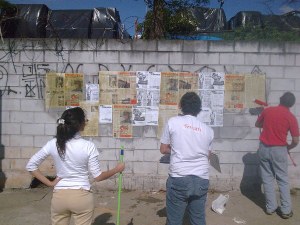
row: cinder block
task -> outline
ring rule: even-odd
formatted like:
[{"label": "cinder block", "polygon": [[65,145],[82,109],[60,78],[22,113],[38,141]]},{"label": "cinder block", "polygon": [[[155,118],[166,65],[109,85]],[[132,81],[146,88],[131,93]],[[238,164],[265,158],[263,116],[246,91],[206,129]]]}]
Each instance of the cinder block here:
[{"label": "cinder block", "polygon": [[21,134],[21,130],[20,125],[19,123],[3,123],[1,124],[2,126],[2,133],[4,134],[17,135]]},{"label": "cinder block", "polygon": [[300,66],[300,54],[296,54],[296,58],[295,63],[296,66]]},{"label": "cinder block", "polygon": [[55,124],[45,124],[45,135],[50,136],[54,136],[56,135],[56,131],[57,125]]},{"label": "cinder block", "polygon": [[10,148],[12,147],[5,147],[4,152],[4,158],[11,159],[16,159],[21,157],[21,152],[20,147]]},{"label": "cinder block", "polygon": [[161,163],[159,163],[158,166],[158,173],[159,175],[163,175],[168,176],[169,168],[169,164]]},{"label": "cinder block", "polygon": [[181,53],[174,53],[170,54],[170,64],[194,64],[194,53],[183,53],[179,52]]},{"label": "cinder block", "polygon": [[62,63],[69,62],[70,52],[68,51],[60,51],[59,53],[56,51],[45,51],[45,58],[44,62],[47,63]]},{"label": "cinder block", "polygon": [[20,52],[20,62],[24,63],[25,62],[44,62],[44,51],[40,51],[36,50],[32,51],[33,50],[26,50],[26,49]]},{"label": "cinder block", "polygon": [[139,40],[136,40],[132,41],[132,50],[135,51],[156,51],[157,49],[157,41],[155,40],[146,40],[148,41],[137,39]]},{"label": "cinder block", "polygon": [[257,139],[253,140],[238,140],[234,142],[232,142],[233,151],[239,151],[256,152],[258,150],[259,144],[259,136],[257,136]]},{"label": "cinder block", "polygon": [[103,160],[113,160],[118,161],[119,159],[119,152],[118,152],[115,150],[110,149],[108,150],[102,150],[100,154],[100,159]]},{"label": "cinder block", "polygon": [[157,167],[158,163],[156,162],[133,162],[133,172],[136,174],[150,174],[154,175],[157,174]]},{"label": "cinder block", "polygon": [[287,90],[291,91],[295,90],[295,80],[293,79],[271,79],[271,85],[270,87],[272,91],[280,91],[278,90],[285,91],[289,91]]},{"label": "cinder block", "polygon": [[144,53],[142,52],[134,52],[130,51],[126,52],[127,51],[124,51],[120,52],[120,61],[118,62],[123,63],[130,63],[128,64],[137,63],[143,63],[144,55]]},{"label": "cinder block", "polygon": [[245,138],[246,135],[250,132],[251,132],[251,128],[247,127],[236,127],[232,126],[234,127],[221,127],[220,130],[220,136],[221,138],[236,139],[241,139]]},{"label": "cinder block", "polygon": [[6,174],[7,179],[5,183],[5,187],[6,189],[13,188],[29,188],[30,184],[32,180],[32,177],[27,171],[23,170],[19,170],[17,171],[5,171],[5,176]]},{"label": "cinder block", "polygon": [[181,40],[159,40],[157,41],[158,46],[158,50],[159,52],[163,51],[172,52],[177,51],[181,51],[183,47],[183,41]]},{"label": "cinder block", "polygon": [[13,111],[13,113],[12,111],[10,115],[11,121],[11,122],[16,123],[32,123],[34,120],[34,114],[32,113],[25,112]]},{"label": "cinder block", "polygon": [[234,50],[234,42],[232,41],[210,41],[209,40],[208,45],[209,52],[221,52],[219,53],[228,52],[233,52]]},{"label": "cinder block", "polygon": [[270,55],[268,54],[263,54],[259,53],[261,54],[246,53],[245,56],[245,64],[252,65],[269,65],[270,63]]},{"label": "cinder block", "polygon": [[34,136],[34,145],[33,147],[39,148],[43,147],[46,143],[52,139],[53,139],[53,136]]},{"label": "cinder block", "polygon": [[291,66],[295,65],[296,58],[295,54],[272,54],[271,56],[270,54],[271,60],[271,65],[273,65],[280,66],[278,65],[287,66]]},{"label": "cinder block", "polygon": [[27,160],[33,156],[36,152],[40,150],[40,148],[26,147],[21,147],[21,148],[20,152],[21,156],[20,158],[24,159],[28,159]]},{"label": "cinder block", "polygon": [[300,44],[298,43],[289,42],[285,42],[284,44],[285,48],[285,52],[294,53],[300,53]]},{"label": "cinder block", "polygon": [[220,53],[220,64],[229,65],[244,65],[245,63],[245,55],[242,53]]},{"label": "cinder block", "polygon": [[234,142],[229,140],[219,139],[214,139],[213,142],[213,147],[212,151],[214,152],[225,151],[232,151],[233,149],[233,144]]},{"label": "cinder block", "polygon": [[22,171],[25,170],[26,164],[27,166],[28,160],[26,159],[13,159],[9,160],[11,161],[11,170],[18,170]]},{"label": "cinder block", "polygon": [[2,171],[8,171],[12,168],[10,168],[10,163],[11,159],[5,158],[1,160],[1,167]]},{"label": "cinder block", "polygon": [[4,135],[2,132],[1,136],[1,140],[0,147],[1,145],[4,146],[4,150],[5,148],[5,146],[10,146],[10,135]]},{"label": "cinder block", "polygon": [[276,78],[283,78],[284,76],[284,66],[259,66],[260,70],[264,73],[266,74],[266,78],[271,78],[269,79]]},{"label": "cinder block", "polygon": [[159,162],[160,158],[163,156],[158,149],[154,149],[156,150],[144,150],[144,160],[145,162],[149,161],[154,162]]},{"label": "cinder block", "polygon": [[148,52],[144,54],[144,63],[151,64],[168,64],[169,62],[169,53],[155,52]]},{"label": "cinder block", "polygon": [[112,39],[108,39],[106,45],[107,43],[107,50],[112,50],[125,51],[132,50],[131,43],[131,41],[125,41],[123,42],[119,40]]},{"label": "cinder block", "polygon": [[123,53],[118,51],[98,51],[94,53],[95,63],[99,63],[103,64],[108,63],[119,63],[120,61],[120,57],[119,55]]},{"label": "cinder block", "polygon": [[263,53],[265,52],[270,53],[283,53],[284,51],[284,43],[282,42],[283,43],[275,42],[271,42],[261,41],[259,47],[259,51]]},{"label": "cinder block", "polygon": [[23,99],[21,102],[21,111],[33,112],[37,112],[40,111],[40,112],[45,110],[45,104],[44,100]]},{"label": "cinder block", "polygon": [[87,63],[94,62],[94,53],[91,51],[73,51],[72,54],[69,55],[69,60],[72,64],[75,63]]},{"label": "cinder block", "polygon": [[299,79],[300,75],[300,67],[285,67],[285,71],[284,76],[286,78],[295,78]]},{"label": "cinder block", "polygon": [[26,135],[44,135],[44,124],[21,124],[21,134]]},{"label": "cinder block", "polygon": [[3,99],[1,100],[2,104],[2,110],[5,111],[20,111],[21,107],[21,103],[20,99]]},{"label": "cinder block", "polygon": [[157,127],[153,126],[148,126],[144,127],[144,137],[147,138],[156,138],[157,136]]},{"label": "cinder block", "polygon": [[184,40],[183,43],[183,52],[208,52],[208,41],[196,41],[188,40]]},{"label": "cinder block", "polygon": [[238,127],[241,126],[245,126],[254,127],[255,125],[255,124],[257,117],[255,116],[249,115],[251,114],[245,114],[241,115],[235,115],[234,118],[233,125]]},{"label": "cinder block", "polygon": [[[1,123],[3,123],[10,122],[10,114],[9,112],[3,112],[2,110],[1,115],[1,119],[0,117],[1,121],[0,119]],[[11,121],[11,123],[12,122],[14,121]]]},{"label": "cinder block", "polygon": [[243,53],[252,52],[259,52],[259,42],[251,41],[237,41],[236,43],[235,41],[234,47],[234,51],[237,52],[245,52]]},{"label": "cinder block", "polygon": [[135,149],[158,149],[158,145],[160,144],[158,139],[154,138],[141,138],[137,139],[134,139],[133,144],[135,147]]},{"label": "cinder block", "polygon": [[33,145],[33,136],[17,135],[11,135],[10,138],[10,146],[13,147],[32,147]]},{"label": "cinder block", "polygon": [[219,53],[196,53],[195,56],[195,63],[198,64],[208,64],[212,65],[215,64],[219,64],[220,62]]}]

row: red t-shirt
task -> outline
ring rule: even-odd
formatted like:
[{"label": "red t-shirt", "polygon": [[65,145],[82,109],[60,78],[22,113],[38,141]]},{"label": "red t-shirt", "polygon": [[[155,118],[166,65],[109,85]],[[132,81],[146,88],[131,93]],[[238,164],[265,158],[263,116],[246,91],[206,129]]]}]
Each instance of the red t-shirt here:
[{"label": "red t-shirt", "polygon": [[274,146],[284,146],[288,145],[287,140],[288,131],[292,135],[290,136],[295,137],[299,136],[299,131],[298,122],[295,116],[290,112],[288,108],[282,105],[273,107],[269,107],[263,110],[257,121],[263,123],[263,128],[262,132],[260,136],[260,141],[267,145]]}]

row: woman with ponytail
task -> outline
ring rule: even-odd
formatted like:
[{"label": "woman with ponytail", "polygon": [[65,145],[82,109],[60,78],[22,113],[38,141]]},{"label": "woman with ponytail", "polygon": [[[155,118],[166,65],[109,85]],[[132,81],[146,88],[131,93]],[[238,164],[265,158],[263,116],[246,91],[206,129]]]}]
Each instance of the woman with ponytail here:
[{"label": "woman with ponytail", "polygon": [[[93,219],[94,205],[94,199],[91,190],[91,184],[89,180],[89,174],[91,174],[95,181],[101,181],[107,179],[115,174],[123,171],[125,167],[124,163],[118,163],[116,167],[110,170],[105,171],[101,171],[98,158],[99,154],[95,145],[91,142],[84,139],[80,136],[80,131],[84,130],[86,121],[84,111],[79,107],[66,109],[57,121],[57,128],[56,137],[51,140],[29,160],[26,169],[35,177],[47,186],[54,187],[53,195],[51,203],[51,215],[52,225],[69,225],[71,217],[73,217],[75,225],[90,225]],[[39,169],[40,164],[49,156],[53,157],[57,175],[56,179],[52,181],[43,175]]]}]

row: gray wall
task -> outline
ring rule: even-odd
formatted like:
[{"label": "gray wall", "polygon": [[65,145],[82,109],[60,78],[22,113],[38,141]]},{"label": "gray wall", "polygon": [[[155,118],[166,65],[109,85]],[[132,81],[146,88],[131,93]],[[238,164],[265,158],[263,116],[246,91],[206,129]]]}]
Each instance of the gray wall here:
[{"label": "gray wall", "polygon": [[[114,70],[118,71],[127,70],[136,71],[140,70],[161,71],[206,71],[212,69],[229,73],[250,73],[254,70],[266,74],[267,102],[271,105],[277,105],[282,92],[291,91],[300,99],[300,44],[292,43],[241,42],[209,41],[149,41],[91,40],[49,39],[45,40],[35,39],[10,40],[6,39],[0,46],[1,131],[1,141],[0,156],[4,155],[0,165],[2,170],[0,177],[6,178],[5,188],[11,188],[28,187],[31,181],[31,177],[24,169],[29,158],[49,140],[55,135],[56,127],[56,120],[60,115],[62,111],[45,109],[44,98],[45,85],[44,80],[47,71],[84,73],[86,81],[98,82],[98,70]],[[214,128],[215,133],[214,150],[219,156],[222,174],[211,167],[211,188],[219,190],[228,190],[240,188],[251,188],[257,186],[258,182],[257,154],[259,130],[253,126],[257,117],[250,114],[246,111],[238,113],[224,112],[224,127]],[[103,170],[113,167],[118,159],[120,145],[125,145],[125,157],[126,167],[123,184],[124,188],[131,189],[157,190],[164,189],[167,175],[168,165],[159,163],[161,155],[159,151],[159,141],[156,137],[157,131],[155,127],[142,127],[135,130],[135,138],[126,140],[111,138],[112,127],[108,125],[100,125],[100,136],[92,138],[99,149]],[[290,164],[289,168],[292,187],[300,187],[299,170]],[[47,175],[55,175],[54,168],[51,158],[42,165],[41,170]],[[107,181],[101,182],[94,186],[115,188],[117,180],[113,178]],[[291,153],[297,163],[300,164],[299,146]],[[300,119],[300,104],[298,99],[296,105],[291,109]]]}]

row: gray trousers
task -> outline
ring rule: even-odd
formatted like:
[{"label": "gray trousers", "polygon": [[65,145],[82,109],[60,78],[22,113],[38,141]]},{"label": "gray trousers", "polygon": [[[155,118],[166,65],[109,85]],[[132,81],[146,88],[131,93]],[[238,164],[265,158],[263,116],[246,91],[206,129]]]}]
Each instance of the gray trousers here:
[{"label": "gray trousers", "polygon": [[277,203],[275,184],[274,182],[276,179],[279,190],[280,196],[280,209],[282,213],[286,214],[290,213],[292,209],[292,205],[291,201],[289,181],[288,174],[288,154],[286,146],[267,146],[262,143],[260,143],[258,154],[260,161],[260,169],[266,203],[266,212],[272,212],[276,210],[278,206],[278,201]]}]

